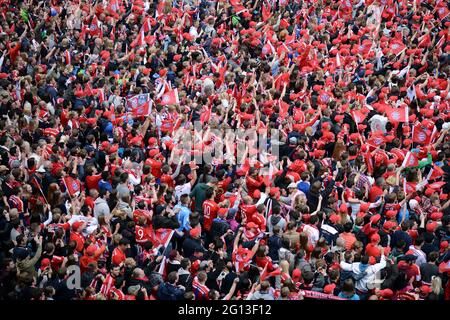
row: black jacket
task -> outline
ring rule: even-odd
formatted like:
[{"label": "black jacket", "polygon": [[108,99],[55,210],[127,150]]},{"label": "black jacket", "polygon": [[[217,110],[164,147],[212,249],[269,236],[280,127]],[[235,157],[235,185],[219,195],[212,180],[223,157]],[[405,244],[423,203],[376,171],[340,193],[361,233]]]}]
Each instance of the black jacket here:
[{"label": "black jacket", "polygon": [[167,282],[162,284],[159,287],[156,295],[158,300],[183,300],[185,291]]},{"label": "black jacket", "polygon": [[176,217],[177,216],[174,216],[170,218],[166,216],[162,215],[154,215],[153,218],[152,222],[153,224],[154,230],[161,228],[176,229],[180,227],[180,225]]},{"label": "black jacket", "polygon": [[193,255],[196,250],[200,250],[204,251],[205,250],[202,245],[200,239],[195,239],[188,237],[183,243],[183,249],[184,255],[185,257],[189,257]]}]

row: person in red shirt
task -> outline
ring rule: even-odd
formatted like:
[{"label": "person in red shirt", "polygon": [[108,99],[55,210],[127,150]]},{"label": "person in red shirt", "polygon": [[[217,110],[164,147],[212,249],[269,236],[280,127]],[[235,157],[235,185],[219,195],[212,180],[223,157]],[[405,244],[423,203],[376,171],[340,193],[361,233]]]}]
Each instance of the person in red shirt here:
[{"label": "person in red shirt", "polygon": [[85,239],[81,232],[83,230],[85,223],[81,221],[77,221],[72,224],[72,231],[70,235],[70,241],[75,241],[77,245],[76,244],[76,248],[77,252],[81,253],[83,251],[84,247]]},{"label": "person in red shirt", "polygon": [[85,250],[83,257],[80,258],[80,268],[82,273],[86,271],[88,268],[89,263],[96,262],[97,262],[101,255],[105,252],[107,246],[103,245],[99,248],[98,248],[94,245],[89,245]]},{"label": "person in red shirt", "polygon": [[417,256],[408,251],[406,255],[402,257],[400,261],[398,263],[398,267],[399,271],[401,271],[405,272],[408,282],[412,281],[410,282],[420,281],[420,272],[419,268],[415,263]]},{"label": "person in red shirt", "polygon": [[126,255],[125,253],[126,249],[130,247],[129,241],[124,238],[119,241],[119,245],[113,250],[112,255],[112,264],[116,266],[120,266],[125,260],[126,259]]},{"label": "person in red shirt", "polygon": [[265,207],[264,204],[259,204],[261,205],[258,205],[256,213],[254,213],[249,221],[250,222],[254,222],[262,232],[265,232],[266,230],[266,220],[264,216]]},{"label": "person in red shirt", "polygon": [[227,176],[225,179],[224,177],[226,173],[225,170],[219,170],[218,172],[217,170],[216,176],[218,180],[216,193],[215,200],[216,202],[220,202],[221,200],[222,195],[227,191],[229,185],[232,181],[231,177]]},{"label": "person in red shirt", "polygon": [[174,189],[175,187],[175,182],[174,180],[179,174],[182,162],[183,161],[180,161],[177,166],[176,170],[172,175],[172,168],[167,164],[163,165],[161,169],[162,173],[160,180],[161,183],[164,183],[168,185],[168,187]]},{"label": "person in red shirt", "polygon": [[150,166],[151,168],[151,175],[157,178],[161,178],[162,173],[161,170],[163,164],[160,160],[160,153],[158,149],[151,149],[148,154],[149,154],[150,159],[149,157],[145,162],[145,164]]},{"label": "person in red shirt", "polygon": [[376,202],[377,198],[383,195],[384,190],[383,189],[383,188],[385,184],[385,179],[381,177],[380,177],[376,179],[375,183],[371,188],[369,192],[369,202],[373,202],[372,203]]},{"label": "person in red shirt", "polygon": [[99,190],[98,185],[98,184],[102,177],[101,178],[101,174],[97,174],[97,169],[93,166],[89,166],[86,170],[86,174],[85,183],[86,189],[89,190],[94,189],[98,191]]},{"label": "person in red shirt", "polygon": [[264,182],[262,178],[263,177],[258,176],[258,170],[252,167],[251,169],[250,167],[249,173],[246,179],[246,184],[248,192],[248,194],[253,195],[255,190],[259,189],[261,187]]},{"label": "person in red shirt", "polygon": [[366,249],[366,254],[369,256],[376,257],[374,258],[381,256],[381,251],[379,247],[380,237],[378,233],[374,233],[370,238],[370,240],[371,242],[367,244]]},{"label": "person in red shirt", "polygon": [[204,231],[209,232],[211,228],[213,220],[216,218],[219,208],[218,204],[214,201],[216,194],[215,195],[215,190],[212,188],[208,188],[205,193],[205,196],[207,200],[205,200],[202,206],[203,211]]}]

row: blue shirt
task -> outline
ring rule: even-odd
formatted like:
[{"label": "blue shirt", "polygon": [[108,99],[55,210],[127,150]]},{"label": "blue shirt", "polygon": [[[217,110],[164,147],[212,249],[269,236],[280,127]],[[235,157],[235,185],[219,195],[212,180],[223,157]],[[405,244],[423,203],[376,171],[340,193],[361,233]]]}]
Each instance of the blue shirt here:
[{"label": "blue shirt", "polygon": [[302,181],[297,184],[297,186],[298,190],[302,191],[305,195],[307,195],[309,191],[310,187],[310,184],[308,182]]},{"label": "blue shirt", "polygon": [[342,292],[340,292],[338,296],[338,297],[350,300],[360,300],[360,297],[356,294],[351,295],[353,296],[348,296],[346,295]]},{"label": "blue shirt", "polygon": [[177,218],[180,224],[180,226],[177,230],[181,232],[185,231],[189,231],[191,228],[189,222],[189,218],[191,211],[190,209],[185,206],[184,206],[180,204],[176,204],[178,205],[174,206],[174,212],[176,209],[180,209],[180,210],[177,214]]},{"label": "blue shirt", "polygon": [[114,191],[113,190],[111,184],[107,181],[101,180],[98,182],[98,186],[99,190],[105,189],[106,190],[110,192]]}]

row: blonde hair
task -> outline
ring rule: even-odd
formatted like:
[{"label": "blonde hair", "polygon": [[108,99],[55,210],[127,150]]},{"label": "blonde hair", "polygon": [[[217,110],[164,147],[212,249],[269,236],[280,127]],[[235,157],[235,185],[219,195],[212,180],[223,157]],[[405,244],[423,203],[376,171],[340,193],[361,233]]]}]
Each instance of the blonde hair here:
[{"label": "blonde hair", "polygon": [[432,276],[431,288],[434,294],[439,295],[441,293],[442,289],[442,281],[440,277],[436,276]]},{"label": "blonde hair", "polygon": [[289,274],[289,262],[286,260],[281,260],[280,263],[280,265],[282,272]]}]

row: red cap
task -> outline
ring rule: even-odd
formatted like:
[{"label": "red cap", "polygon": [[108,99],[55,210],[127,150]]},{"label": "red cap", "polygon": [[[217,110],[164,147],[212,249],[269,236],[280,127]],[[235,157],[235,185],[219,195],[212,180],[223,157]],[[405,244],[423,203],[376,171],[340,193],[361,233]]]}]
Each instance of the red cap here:
[{"label": "red cap", "polygon": [[158,154],[159,154],[159,150],[157,149],[151,149],[148,154],[149,154],[149,156],[153,158],[154,157]]},{"label": "red cap", "polygon": [[380,214],[377,214],[375,215],[370,218],[370,222],[373,224],[379,223],[378,222],[381,218]]},{"label": "red cap", "polygon": [[383,225],[383,227],[385,230],[389,230],[395,227],[397,227],[397,224],[393,221],[385,221]]},{"label": "red cap", "polygon": [[195,238],[200,236],[200,228],[192,228],[189,233],[191,237]]},{"label": "red cap", "polygon": [[324,287],[323,292],[326,294],[333,294],[335,287],[336,289],[336,284],[332,283],[333,284],[329,284]]},{"label": "red cap", "polygon": [[429,232],[434,232],[435,230],[438,226],[437,222],[433,221],[429,223],[426,226],[426,230]]},{"label": "red cap", "polygon": [[392,290],[390,289],[383,289],[385,290],[380,290],[379,292],[381,296],[382,297],[386,299],[390,299],[392,298],[394,294]]},{"label": "red cap", "polygon": [[301,270],[299,269],[294,269],[292,273],[292,278],[297,280],[297,279],[299,280],[301,276]]},{"label": "red cap", "polygon": [[42,271],[49,266],[50,266],[50,260],[47,258],[43,258],[45,259],[42,259],[40,268],[41,270]]},{"label": "red cap", "polygon": [[148,144],[152,146],[153,145],[157,144],[157,139],[154,137],[150,137],[148,141]]},{"label": "red cap", "polygon": [[431,287],[427,285],[423,285],[420,287],[420,291],[425,294],[430,294],[432,291]]},{"label": "red cap", "polygon": [[130,140],[130,144],[133,145],[141,145],[142,143],[142,137],[138,136],[135,137]]},{"label": "red cap", "polygon": [[103,141],[100,145],[100,150],[105,150],[109,148],[110,144],[108,141]]},{"label": "red cap", "polygon": [[370,238],[370,240],[372,243],[376,243],[380,241],[380,235],[378,233],[374,233]]},{"label": "red cap", "polygon": [[370,204],[371,203],[361,203],[360,206],[360,211],[363,212],[367,212],[369,210]]},{"label": "red cap", "polygon": [[437,220],[441,220],[443,216],[443,213],[441,212],[433,212],[430,217],[431,217],[431,219],[435,221]]},{"label": "red cap", "polygon": [[329,219],[333,224],[335,224],[339,222],[340,222],[341,218],[340,215],[334,214],[330,216]]},{"label": "red cap", "polygon": [[388,219],[392,219],[392,218],[396,217],[397,213],[397,211],[395,210],[388,210],[385,214],[385,215]]},{"label": "red cap", "polygon": [[93,245],[91,245],[87,247],[85,252],[86,252],[87,255],[92,256],[94,255],[96,251],[96,247]]},{"label": "red cap", "polygon": [[344,118],[344,116],[342,115],[336,115],[334,119],[335,119],[336,122],[341,122]]},{"label": "red cap", "polygon": [[84,222],[81,221],[77,221],[72,224],[72,229],[73,231],[77,231],[82,225],[83,227]]},{"label": "red cap", "polygon": [[164,76],[167,74],[167,69],[163,68],[165,69],[161,69],[159,72],[159,76],[163,77]]},{"label": "red cap", "polygon": [[449,242],[447,241],[442,241],[440,244],[440,251],[441,253],[445,251],[449,246]]}]

